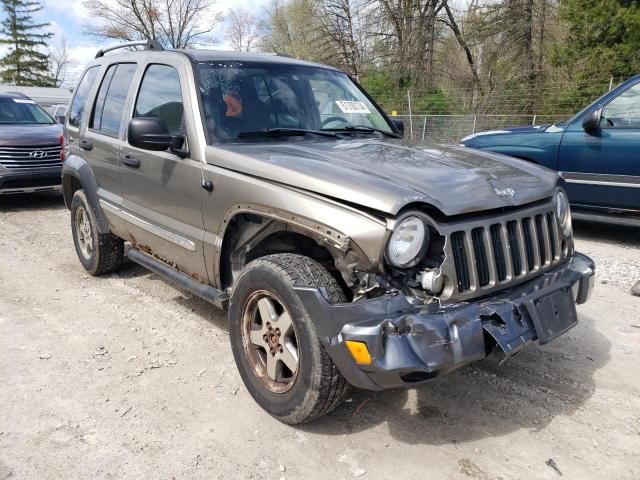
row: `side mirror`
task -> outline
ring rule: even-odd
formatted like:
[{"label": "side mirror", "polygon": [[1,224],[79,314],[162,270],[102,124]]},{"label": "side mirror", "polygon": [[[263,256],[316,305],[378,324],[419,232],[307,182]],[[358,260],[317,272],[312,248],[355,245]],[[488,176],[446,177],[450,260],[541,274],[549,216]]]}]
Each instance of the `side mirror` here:
[{"label": "side mirror", "polygon": [[582,127],[587,133],[597,133],[600,129],[600,122],[602,113],[602,109],[596,109],[591,111],[586,114],[583,120]]},{"label": "side mirror", "polygon": [[403,136],[404,136],[405,129],[404,126],[404,122],[401,120],[392,118],[391,120],[393,124],[396,128],[402,137]]},{"label": "side mirror", "polygon": [[147,150],[156,151],[163,151],[169,149],[176,154],[180,155],[185,140],[183,135],[170,135],[168,130],[162,119],[154,117],[138,117],[131,120],[128,127],[128,141],[132,146]]}]

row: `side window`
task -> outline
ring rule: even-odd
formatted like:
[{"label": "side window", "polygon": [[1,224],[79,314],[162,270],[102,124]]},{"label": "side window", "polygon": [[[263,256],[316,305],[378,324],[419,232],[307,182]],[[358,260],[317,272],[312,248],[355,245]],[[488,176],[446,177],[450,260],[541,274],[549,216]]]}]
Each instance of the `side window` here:
[{"label": "side window", "polygon": [[162,119],[171,134],[184,134],[185,130],[183,122],[184,113],[180,82],[178,72],[172,67],[165,65],[155,64],[148,67],[141,83],[134,111],[134,117],[153,117]]},{"label": "side window", "polygon": [[640,82],[622,93],[603,108],[601,123],[603,128],[640,128]]},{"label": "side window", "polygon": [[96,78],[98,71],[98,67],[95,66],[88,69],[83,76],[75,92],[75,94],[69,110],[69,125],[76,127],[79,127],[83,117],[85,105],[91,88]]},{"label": "side window", "polygon": [[109,67],[103,79],[98,93],[89,127],[111,136],[117,136],[119,132],[124,106],[129,88],[137,65],[128,63],[124,64],[116,64]]}]

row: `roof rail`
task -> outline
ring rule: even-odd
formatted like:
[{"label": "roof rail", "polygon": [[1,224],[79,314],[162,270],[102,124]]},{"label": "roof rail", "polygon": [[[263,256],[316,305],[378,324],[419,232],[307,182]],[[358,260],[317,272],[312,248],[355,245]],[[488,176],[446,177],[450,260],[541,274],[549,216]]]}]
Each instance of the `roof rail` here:
[{"label": "roof rail", "polygon": [[100,58],[106,53],[118,49],[131,47],[138,46],[145,46],[149,50],[156,50],[161,51],[165,49],[161,45],[157,40],[151,39],[147,39],[149,40],[129,42],[102,49],[97,52],[95,58]]}]

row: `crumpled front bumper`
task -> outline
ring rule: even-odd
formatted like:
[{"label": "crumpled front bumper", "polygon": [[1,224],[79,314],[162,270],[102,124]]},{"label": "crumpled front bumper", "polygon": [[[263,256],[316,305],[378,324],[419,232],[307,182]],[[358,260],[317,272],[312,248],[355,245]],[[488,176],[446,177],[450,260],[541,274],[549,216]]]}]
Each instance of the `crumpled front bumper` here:
[{"label": "crumpled front bumper", "polygon": [[[587,256],[577,253],[571,259],[562,265],[534,279],[484,299],[445,306],[416,306],[411,304],[404,295],[397,294],[349,304],[330,304],[321,290],[314,288],[296,287],[296,291],[308,310],[325,348],[340,371],[351,384],[359,388],[374,390],[413,385],[436,377],[474,361],[483,359],[494,350],[505,360],[532,342],[547,343],[577,324],[575,305],[587,302],[594,286],[595,264]],[[345,340],[354,340],[366,343],[372,359],[371,365],[357,365],[344,344]]]}]

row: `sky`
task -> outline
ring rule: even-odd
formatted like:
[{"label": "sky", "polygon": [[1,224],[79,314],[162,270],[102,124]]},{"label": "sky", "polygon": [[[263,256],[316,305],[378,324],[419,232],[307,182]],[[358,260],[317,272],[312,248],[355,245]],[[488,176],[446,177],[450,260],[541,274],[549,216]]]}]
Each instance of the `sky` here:
[{"label": "sky", "polygon": [[[59,45],[63,37],[66,39],[71,59],[71,63],[68,68],[65,82],[65,86],[70,87],[74,86],[87,63],[93,58],[99,49],[118,42],[111,40],[102,40],[83,33],[93,24],[96,24],[96,20],[90,17],[81,0],[39,0],[44,9],[35,15],[34,20],[38,22],[47,22],[51,24],[47,29],[55,34],[49,41],[50,45]],[[265,5],[265,0],[214,0],[212,16],[216,13],[226,13],[231,8],[242,8],[259,14]],[[205,37],[212,48],[230,50],[229,44],[224,41],[224,31],[226,27],[223,23],[217,26],[212,33]],[[4,55],[8,49],[4,46],[0,46],[0,57]],[[4,18],[4,14],[0,13],[0,20]]]}]

